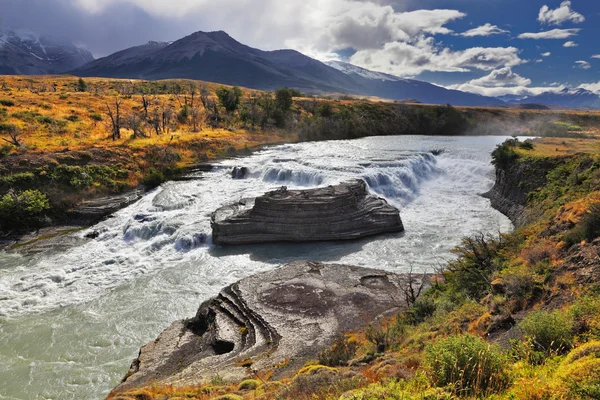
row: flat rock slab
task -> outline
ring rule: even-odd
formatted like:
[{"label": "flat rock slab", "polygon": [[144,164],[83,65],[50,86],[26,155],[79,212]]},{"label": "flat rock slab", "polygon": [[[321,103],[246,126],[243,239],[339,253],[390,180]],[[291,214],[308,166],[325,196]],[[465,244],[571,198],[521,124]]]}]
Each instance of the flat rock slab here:
[{"label": "flat rock slab", "polygon": [[288,190],[284,187],[254,199],[245,199],[235,204],[218,209],[212,215],[213,243],[220,245],[228,245],[286,241],[291,242],[342,240],[350,240],[385,233],[402,232],[404,229],[398,209],[388,204],[386,200],[369,194],[365,182],[361,180],[354,180],[335,186],[306,190]]},{"label": "flat rock slab", "polygon": [[200,384],[218,376],[228,381],[238,381],[254,376],[254,372],[274,368],[276,378],[284,377],[286,373],[302,366],[307,361],[318,357],[319,352],[331,345],[335,337],[342,332],[356,330],[385,315],[397,312],[403,305],[403,294],[409,279],[405,276],[360,267],[301,261],[244,279],[222,290],[218,296],[202,304],[193,319],[176,322],[151,343],[143,347],[122,384],[116,388],[116,392],[147,386],[151,384],[182,386]]}]

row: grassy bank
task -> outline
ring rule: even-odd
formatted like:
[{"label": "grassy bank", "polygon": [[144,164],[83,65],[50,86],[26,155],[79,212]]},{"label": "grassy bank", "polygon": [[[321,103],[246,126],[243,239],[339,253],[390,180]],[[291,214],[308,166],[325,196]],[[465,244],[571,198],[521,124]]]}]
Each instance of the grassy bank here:
[{"label": "grassy bank", "polygon": [[70,211],[86,199],[123,192],[142,185],[151,188],[176,175],[187,166],[220,158],[247,154],[255,147],[266,144],[312,140],[348,139],[376,135],[428,134],[433,135],[491,134],[524,134],[574,136],[593,135],[600,124],[600,113],[553,112],[419,105],[340,98],[309,98],[296,91],[282,90],[272,93],[226,87],[209,83],[178,80],[153,82],[109,79],[80,79],[64,76],[44,77],[0,77],[0,232],[20,232],[69,219]]},{"label": "grassy bank", "polygon": [[600,265],[600,150],[597,139],[545,139],[527,143],[511,140],[498,147],[493,156],[495,165],[506,174],[530,173],[544,176],[543,185],[527,189],[525,206],[529,213],[528,223],[511,233],[494,237],[478,236],[467,238],[454,251],[457,259],[439,267],[429,289],[416,302],[409,298],[407,312],[358,332],[341,334],[335,344],[288,379],[271,381],[272,371],[253,371],[255,379],[233,384],[216,379],[209,383],[187,388],[152,387],[112,397],[122,399],[169,399],[182,398],[205,399],[448,399],[462,398],[505,399],[596,399],[600,397]]}]

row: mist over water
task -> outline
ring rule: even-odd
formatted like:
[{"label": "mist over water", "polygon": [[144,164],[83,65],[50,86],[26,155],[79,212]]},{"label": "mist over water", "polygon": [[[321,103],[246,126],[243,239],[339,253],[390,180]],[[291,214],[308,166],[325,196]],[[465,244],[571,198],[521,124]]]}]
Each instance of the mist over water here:
[{"label": "mist over water", "polygon": [[[415,269],[429,271],[452,256],[448,253],[463,237],[480,231],[494,233],[511,230],[511,223],[479,196],[493,185],[494,175],[489,152],[506,137],[437,137],[400,136],[367,138],[353,141],[321,142],[276,146],[242,159],[223,161],[211,172],[199,174],[195,181],[166,183],[133,205],[87,231],[78,233],[82,238],[91,231],[100,232],[99,237],[65,251],[27,256],[0,252],[0,399],[102,399],[123,377],[141,345],[153,339],[173,321],[194,315],[199,304],[225,286],[245,277],[294,260],[304,259],[351,264],[404,273],[412,264]],[[372,193],[384,197],[399,209],[407,232],[342,243],[276,244],[222,248],[214,246],[210,239],[210,213],[220,206],[283,186],[293,189],[329,185],[356,178],[365,179]],[[233,180],[230,171],[236,166],[248,167],[249,173],[245,179]],[[446,149],[444,154],[434,157],[429,150]]]}]

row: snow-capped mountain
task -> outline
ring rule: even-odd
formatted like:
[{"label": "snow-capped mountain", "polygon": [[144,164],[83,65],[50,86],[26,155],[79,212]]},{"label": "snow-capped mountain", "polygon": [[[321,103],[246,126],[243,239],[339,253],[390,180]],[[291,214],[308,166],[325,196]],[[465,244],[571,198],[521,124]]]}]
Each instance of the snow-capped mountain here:
[{"label": "snow-capped mountain", "polygon": [[355,74],[364,78],[375,80],[388,81],[407,81],[403,79],[389,74],[372,71],[364,68],[359,67],[355,65],[340,61],[330,61],[325,63],[327,65],[340,71],[348,75]]},{"label": "snow-capped mountain", "polygon": [[597,109],[600,108],[600,96],[591,91],[581,88],[566,88],[556,92],[551,91],[542,93],[534,96],[527,96],[519,98],[511,98],[503,97],[502,100],[515,104],[543,104],[556,107],[580,109],[589,108]]},{"label": "snow-capped mountain", "polygon": [[0,30],[0,74],[12,74],[31,75],[54,74],[66,72],[86,64],[94,59],[90,52],[78,47],[67,41],[47,36],[43,36],[31,31],[6,29],[8,30]]}]

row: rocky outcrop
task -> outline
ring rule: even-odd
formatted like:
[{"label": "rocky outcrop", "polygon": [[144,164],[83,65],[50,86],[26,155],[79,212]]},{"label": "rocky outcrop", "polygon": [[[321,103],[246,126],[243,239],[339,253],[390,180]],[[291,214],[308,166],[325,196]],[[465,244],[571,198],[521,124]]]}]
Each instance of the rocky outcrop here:
[{"label": "rocky outcrop", "polygon": [[244,279],[222,290],[218,296],[202,304],[193,319],[176,322],[152,342],[143,347],[122,384],[116,388],[116,392],[145,386],[149,384],[184,386],[200,384],[218,376],[228,381],[239,381],[254,375],[253,371],[271,370],[280,378],[303,365],[308,360],[317,358],[320,351],[330,345],[339,333],[361,328],[380,317],[396,311],[402,306],[409,278],[377,270],[351,266],[333,265],[302,261]]},{"label": "rocky outcrop", "polygon": [[564,160],[560,158],[543,158],[535,159],[517,159],[513,161],[506,167],[497,167],[496,172],[496,180],[493,188],[482,196],[490,199],[493,207],[508,217],[517,228],[526,225],[533,216],[536,210],[529,210],[526,208],[528,194],[546,185],[548,172],[557,167]]},{"label": "rocky outcrop", "polygon": [[221,245],[243,244],[284,241],[293,242],[335,240],[349,240],[383,233],[400,232],[404,230],[398,209],[390,205],[383,199],[368,194],[365,181],[355,180],[335,186],[308,190],[289,190],[285,187],[254,199],[245,199],[235,204],[218,209],[212,214],[213,243]]}]

